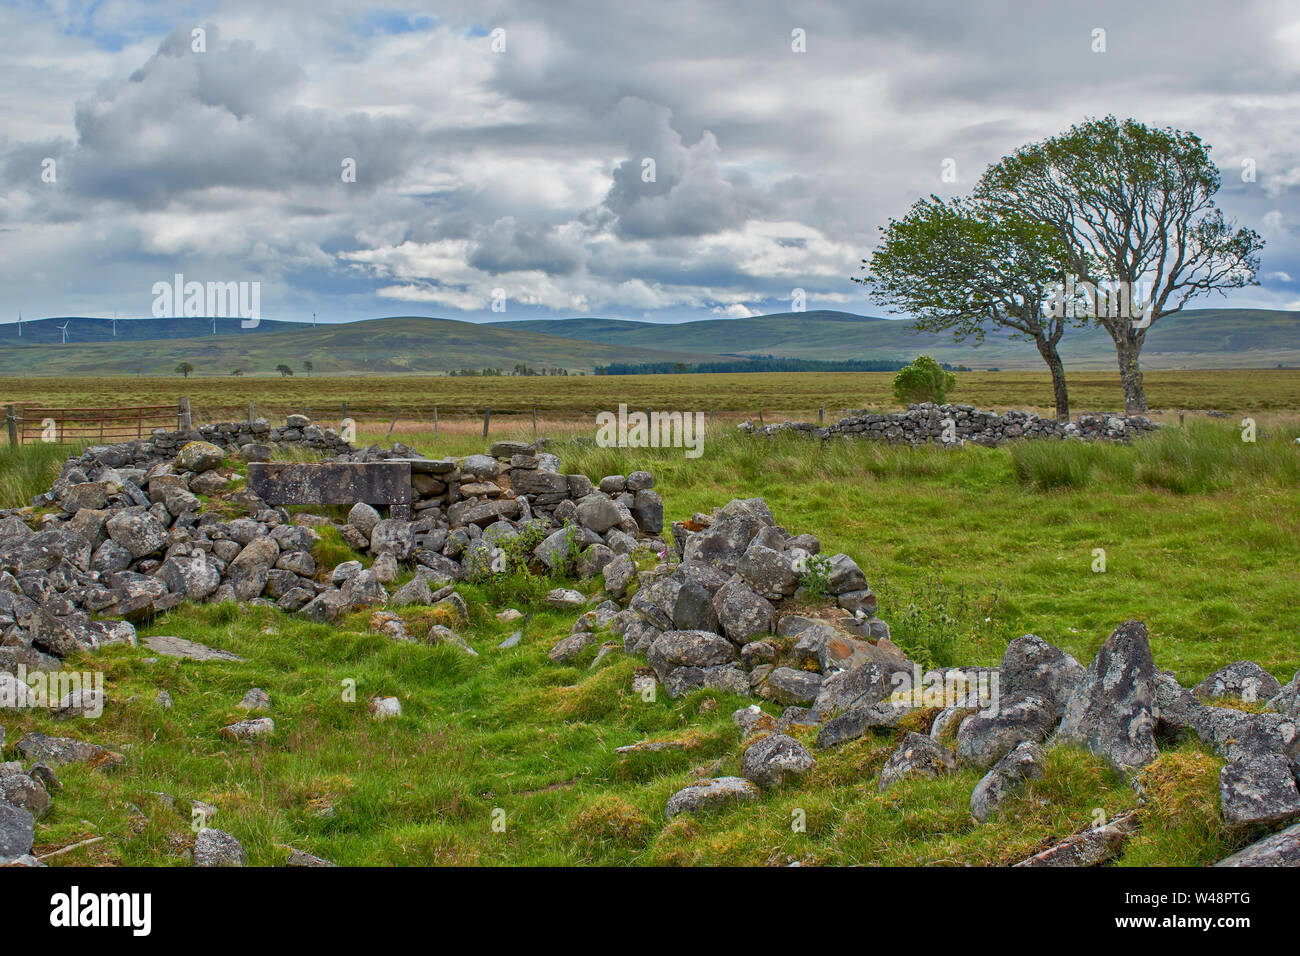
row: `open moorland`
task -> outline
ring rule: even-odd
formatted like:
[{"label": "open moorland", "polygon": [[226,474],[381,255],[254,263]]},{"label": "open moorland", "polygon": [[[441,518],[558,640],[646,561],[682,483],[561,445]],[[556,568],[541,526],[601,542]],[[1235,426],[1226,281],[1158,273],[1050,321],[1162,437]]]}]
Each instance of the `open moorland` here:
[{"label": "open moorland", "polygon": [[[748,418],[815,420],[821,408],[832,421],[844,410],[897,407],[890,391],[894,373],[776,373],[597,376],[419,376],[308,376],[300,372],[291,377],[169,376],[0,378],[0,402],[60,408],[170,404],[183,395],[191,398],[197,421],[244,417],[251,401],[266,416],[303,412],[324,421],[338,421],[345,402],[350,415],[360,421],[431,422],[436,408],[441,418],[480,415],[490,405],[494,415],[531,415],[532,408],[547,419],[591,422],[598,411],[628,407],[702,411]],[[1151,407],[1156,410],[1214,410],[1244,414],[1281,413],[1300,408],[1300,369],[1240,369],[1211,371],[1149,371],[1144,375]],[[983,408],[1052,409],[1052,390],[1047,372],[963,372],[950,400]],[[1124,405],[1117,372],[1071,372],[1068,377],[1073,412],[1111,411]]]},{"label": "open moorland", "polygon": [[[148,662],[145,650],[126,646],[68,658],[64,667],[104,672],[109,704],[100,718],[71,724],[39,711],[5,716],[10,742],[33,730],[85,737],[128,757],[110,773],[79,765],[59,769],[63,788],[36,829],[38,855],[102,838],[49,860],[50,864],[188,864],[193,800],[216,810],[210,824],[238,836],[253,864],[282,865],[291,846],[342,864],[990,864],[1015,862],[1093,824],[1138,807],[1142,826],[1116,861],[1119,865],[1210,864],[1258,836],[1225,826],[1218,809],[1221,757],[1194,737],[1170,741],[1141,777],[1146,802],[1103,760],[1071,745],[1046,749],[1045,770],[986,824],[973,822],[968,802],[981,772],[966,770],[877,791],[876,778],[908,726],[870,733],[818,755],[813,772],[755,804],[707,815],[663,819],[667,797],[699,775],[737,774],[743,742],[731,713],[754,700],[710,689],[648,701],[631,689],[640,658],[589,649],[559,665],[546,652],[571,630],[573,614],[546,607],[542,596],[571,578],[520,572],[456,586],[470,613],[457,627],[479,656],[445,645],[399,644],[373,632],[366,611],[323,625],[275,610],[230,604],[184,605],[140,630],[140,636],[177,635],[238,654],[245,663]],[[1231,661],[1252,659],[1285,683],[1300,665],[1294,634],[1294,596],[1300,589],[1300,429],[1279,425],[1246,444],[1232,425],[1198,420],[1125,446],[1026,441],[997,448],[906,448],[859,442],[818,443],[792,436],[758,440],[718,429],[696,460],[675,449],[600,448],[562,438],[550,447],[568,471],[592,478],[649,469],[665,504],[665,525],[741,497],[764,496],[779,523],[859,562],[900,647],[923,666],[997,665],[1010,640],[1031,632],[1087,663],[1116,624],[1133,617],[1147,622],[1155,661],[1189,686]],[[50,484],[66,448],[0,449],[6,506],[18,505]],[[252,746],[223,740],[217,730],[248,715],[234,706],[255,685],[269,694],[277,732]],[[474,433],[410,428],[400,437],[431,456],[484,451]],[[362,701],[377,694],[400,699],[403,716],[378,723],[339,693],[352,680]],[[357,555],[331,534],[313,552],[322,568]],[[532,614],[517,648],[497,648],[520,625],[497,620],[508,607]],[[419,607],[398,610],[413,633],[439,620],[438,613]],[[362,425],[356,444],[386,441],[387,424]],[[165,711],[154,704],[160,690],[175,702]],[[813,730],[791,733],[813,748]],[[595,593],[600,577],[575,586]]]}]

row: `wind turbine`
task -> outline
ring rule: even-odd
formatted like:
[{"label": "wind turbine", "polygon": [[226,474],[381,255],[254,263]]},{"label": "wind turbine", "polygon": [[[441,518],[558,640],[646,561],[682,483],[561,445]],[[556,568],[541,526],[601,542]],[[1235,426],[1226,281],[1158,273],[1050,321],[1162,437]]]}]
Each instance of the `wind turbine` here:
[{"label": "wind turbine", "polygon": [[66,338],[68,327],[71,322],[66,322],[63,326],[57,327],[61,329],[62,337],[62,344],[66,344]]},{"label": "wind turbine", "polygon": [[316,326],[316,322],[317,316],[316,312],[313,312],[313,328],[317,327]]},{"label": "wind turbine", "polygon": [[18,319],[18,336],[21,337],[22,331],[22,326],[23,320],[20,312],[19,314]]}]

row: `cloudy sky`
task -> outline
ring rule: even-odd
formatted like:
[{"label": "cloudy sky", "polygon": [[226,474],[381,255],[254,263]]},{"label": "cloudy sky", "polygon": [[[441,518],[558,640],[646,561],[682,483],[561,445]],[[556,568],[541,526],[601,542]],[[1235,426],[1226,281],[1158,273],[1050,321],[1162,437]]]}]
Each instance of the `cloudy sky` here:
[{"label": "cloudy sky", "polygon": [[[67,315],[149,315],[153,284],[182,272],[189,281],[260,281],[263,317],[325,321],[410,314],[481,320],[592,315],[669,320],[788,311],[793,288],[805,289],[807,307],[882,314],[850,280],[885,222],[923,194],[965,192],[987,165],[1019,146],[1107,112],[1195,131],[1210,144],[1223,175],[1220,206],[1266,238],[1260,285],[1205,304],[1300,309],[1300,6],[1275,2],[873,2],[447,2],[388,8],[344,0],[169,3],[6,0],[0,7],[0,164],[0,320]],[[490,310],[494,294],[504,295],[505,314]],[[1105,52],[1093,52],[1097,29],[1104,30]]]}]

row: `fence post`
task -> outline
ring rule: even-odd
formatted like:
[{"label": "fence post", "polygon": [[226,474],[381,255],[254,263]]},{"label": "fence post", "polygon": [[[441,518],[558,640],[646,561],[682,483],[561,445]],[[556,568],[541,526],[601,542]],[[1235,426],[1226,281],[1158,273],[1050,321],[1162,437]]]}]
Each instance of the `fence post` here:
[{"label": "fence post", "polygon": [[255,417],[255,402],[250,400],[248,410],[248,422],[251,427]]},{"label": "fence post", "polygon": [[532,428],[535,435],[537,432],[537,411],[535,407],[532,408]]},{"label": "fence post", "polygon": [[824,418],[825,408],[821,407],[819,410],[819,426],[822,426],[824,423]]},{"label": "fence post", "polygon": [[490,406],[485,409],[483,424],[482,435],[483,439],[488,438],[489,427],[491,412],[491,408]]},{"label": "fence post", "polygon": [[759,422],[760,420],[760,426],[764,425],[764,418],[762,409],[760,408],[758,412]]},{"label": "fence post", "polygon": [[387,433],[386,440],[391,437],[392,432],[398,418],[400,414],[400,407],[395,413]]},{"label": "fence post", "polygon": [[15,408],[14,404],[5,405],[6,421],[10,446],[14,446],[18,444],[17,426]]},{"label": "fence post", "polygon": [[183,432],[188,432],[192,430],[192,416],[190,398],[182,396],[179,400],[178,409],[180,420],[180,430]]},{"label": "fence post", "polygon": [[435,435],[435,440],[438,440],[439,436],[439,419],[437,406],[434,406],[433,411],[433,419]]}]

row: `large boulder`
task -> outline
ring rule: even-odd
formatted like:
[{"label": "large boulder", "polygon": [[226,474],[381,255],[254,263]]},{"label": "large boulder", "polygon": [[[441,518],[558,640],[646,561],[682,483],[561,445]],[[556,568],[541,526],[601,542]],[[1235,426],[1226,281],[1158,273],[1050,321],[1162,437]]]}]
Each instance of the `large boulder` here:
[{"label": "large boulder", "polygon": [[978,711],[962,722],[957,733],[957,756],[966,765],[981,768],[991,767],[1023,742],[1040,743],[1049,736],[1055,724],[1055,713],[1052,705],[1041,697],[1022,693],[1002,695],[997,706]]},{"label": "large boulder", "polygon": [[177,464],[184,470],[198,473],[207,471],[219,467],[224,457],[224,450],[220,447],[207,441],[192,441],[185,444],[180,450],[177,456]]},{"label": "large boulder", "polygon": [[148,512],[134,512],[122,511],[108,519],[105,524],[105,530],[111,539],[129,552],[134,559],[144,557],[164,548],[168,542],[167,530],[158,519]]},{"label": "large boulder", "polygon": [[742,775],[764,789],[783,786],[796,780],[815,766],[816,762],[807,749],[797,740],[781,733],[772,733],[755,742],[746,749],[742,757],[741,770]]},{"label": "large boulder", "polygon": [[592,493],[577,502],[577,517],[579,524],[599,534],[603,534],[620,523],[621,517],[618,508],[610,498],[598,493]]},{"label": "large boulder", "polygon": [[1271,753],[1258,756],[1245,756],[1224,766],[1220,776],[1220,803],[1225,822],[1232,827],[1269,826],[1279,824],[1300,816],[1300,794],[1291,762],[1281,755]]},{"label": "large boulder", "polygon": [[1205,700],[1220,698],[1231,698],[1250,703],[1269,700],[1281,692],[1283,686],[1270,674],[1253,661],[1238,661],[1216,671],[1192,688],[1192,692],[1198,699]]},{"label": "large boulder", "polygon": [[390,553],[399,561],[406,561],[412,554],[414,541],[411,523],[405,520],[389,518],[378,521],[370,531],[370,549],[373,554]]},{"label": "large boulder", "polygon": [[1146,628],[1141,621],[1131,620],[1119,626],[1105,641],[1083,679],[1069,695],[1058,733],[1061,739],[1080,744],[1093,753],[1103,757],[1120,770],[1132,771],[1151,763],[1158,755],[1155,740],[1156,715],[1154,711],[1156,698],[1155,666],[1152,660]]},{"label": "large boulder", "polygon": [[970,804],[972,816],[980,823],[986,823],[1006,801],[1012,795],[1021,788],[1026,780],[1042,777],[1042,752],[1037,743],[1027,741],[1019,744],[999,760],[979,782],[972,793]]},{"label": "large boulder", "polygon": [[1084,677],[1086,671],[1072,656],[1032,634],[1027,634],[1011,642],[1004,654],[1001,668],[1000,691],[1006,694],[1024,693],[1039,697],[1049,702],[1058,716],[1063,713],[1067,696]]},{"label": "large boulder", "polygon": [[739,581],[733,581],[720,590],[714,597],[714,606],[720,626],[728,638],[739,645],[772,633],[775,609],[772,603]]}]

